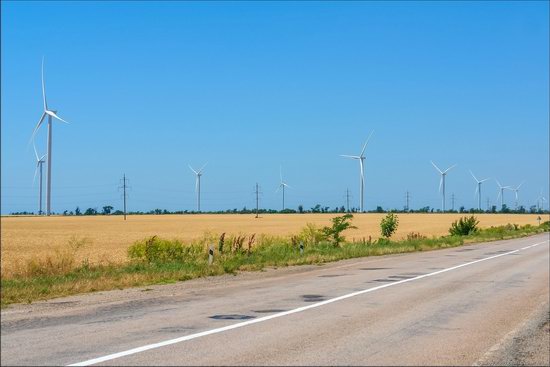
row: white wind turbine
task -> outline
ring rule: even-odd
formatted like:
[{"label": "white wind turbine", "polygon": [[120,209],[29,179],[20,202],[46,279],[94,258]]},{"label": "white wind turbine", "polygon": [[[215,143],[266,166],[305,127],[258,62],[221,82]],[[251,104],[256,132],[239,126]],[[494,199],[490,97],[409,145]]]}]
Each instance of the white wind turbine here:
[{"label": "white wind turbine", "polygon": [[477,193],[478,197],[478,209],[481,210],[481,184],[486,181],[490,179],[488,178],[482,180],[478,180],[471,170],[469,171],[476,182],[477,183],[476,188],[476,192],[475,190],[474,197]]},{"label": "white wind turbine", "polygon": [[506,189],[511,190],[513,189],[509,186],[502,186],[499,182],[499,181],[495,179],[496,182],[499,188],[497,199],[497,202],[500,197],[501,201],[501,211],[504,205],[503,196],[505,188]]},{"label": "white wind turbine", "polygon": [[515,192],[515,208],[517,211],[518,207],[519,195],[518,195],[520,187],[526,182],[524,181],[522,182],[515,188],[510,189]]},{"label": "white wind turbine", "polygon": [[64,120],[57,115],[57,111],[49,109],[47,103],[45,88],[44,75],[44,58],[42,61],[42,82],[43,104],[44,109],[43,113],[32,134],[31,139],[32,141],[36,133],[40,127],[44,120],[47,115],[48,119],[47,147],[47,182],[46,205],[46,214],[50,216],[51,210],[51,184],[52,154],[52,117],[58,120],[68,124],[68,122]]},{"label": "white wind turbine", "polygon": [[39,215],[42,215],[42,197],[43,173],[43,169],[44,157],[46,157],[46,153],[41,157],[40,158],[38,154],[33,140],[33,146],[36,159],[36,165],[35,172],[33,180],[33,184],[34,183],[36,179],[37,173],[39,173]]},{"label": "white wind turbine", "polygon": [[203,170],[207,164],[206,162],[201,168],[197,171],[194,169],[189,165],[190,170],[196,175],[196,184],[195,188],[197,195],[197,211],[200,212],[200,196],[201,190],[200,185],[202,173]]},{"label": "white wind turbine", "polygon": [[442,190],[442,211],[445,212],[445,202],[446,204],[445,195],[445,187],[446,189],[445,183],[445,179],[447,174],[452,168],[456,167],[456,164],[448,168],[444,171],[441,170],[437,167],[433,161],[431,161],[431,163],[438,172],[439,172],[441,176],[439,188],[440,193]]},{"label": "white wind turbine", "polygon": [[539,197],[537,199],[537,203],[538,209],[539,211],[544,210],[544,202],[546,202],[547,201],[545,197],[543,195],[543,190],[541,189]]},{"label": "white wind turbine", "polygon": [[280,190],[282,190],[282,210],[286,209],[285,208],[285,188],[291,188],[283,179],[282,173],[282,169],[280,166],[280,183],[278,187],[275,192],[277,193]]},{"label": "white wind turbine", "polygon": [[360,164],[360,213],[364,212],[364,161],[366,157],[365,157],[364,153],[366,149],[368,143],[374,131],[372,131],[368,137],[364,145],[360,154],[360,155],[356,156],[348,155],[341,155],[341,157],[343,157],[351,159],[358,160]]}]

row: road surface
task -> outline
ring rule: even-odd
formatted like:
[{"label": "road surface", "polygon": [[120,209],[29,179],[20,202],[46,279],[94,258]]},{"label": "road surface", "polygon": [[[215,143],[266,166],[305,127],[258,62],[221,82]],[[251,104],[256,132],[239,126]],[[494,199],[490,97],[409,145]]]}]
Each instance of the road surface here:
[{"label": "road surface", "polygon": [[526,238],[473,245],[435,251],[347,260],[323,265],[303,266],[193,280],[176,284],[75,296],[27,305],[16,305],[1,312],[1,365],[8,365],[285,365],[417,365],[550,364],[548,330],[549,298],[549,240],[548,233]]}]

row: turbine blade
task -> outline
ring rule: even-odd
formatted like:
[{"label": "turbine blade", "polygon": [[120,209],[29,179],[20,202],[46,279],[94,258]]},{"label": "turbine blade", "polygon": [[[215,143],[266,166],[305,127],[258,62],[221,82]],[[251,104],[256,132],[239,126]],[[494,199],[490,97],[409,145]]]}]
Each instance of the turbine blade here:
[{"label": "turbine blade", "polygon": [[499,187],[499,188],[503,188],[502,187],[498,180],[495,179],[496,182]]},{"label": "turbine blade", "polygon": [[366,149],[368,143],[374,132],[374,129],[369,135],[363,147],[361,152],[360,157],[362,157]]},{"label": "turbine blade", "polygon": [[481,183],[485,182],[491,179],[489,178],[487,178],[482,180],[479,182]]},{"label": "turbine blade", "polygon": [[36,157],[38,163],[41,160],[38,155],[34,141],[34,139],[32,140],[34,152]]},{"label": "turbine blade", "polygon": [[198,175],[198,172],[193,169],[192,166],[188,165],[190,169],[191,169],[194,174]]},{"label": "turbine blade", "polygon": [[44,111],[43,113],[33,132],[29,141],[29,145],[34,139],[35,135],[42,123],[46,115],[46,114]]},{"label": "turbine blade", "polygon": [[364,165],[363,160],[360,159],[359,162],[360,160],[360,171],[361,179],[365,178],[364,177]]},{"label": "turbine blade", "polygon": [[55,113],[51,111],[49,111],[53,117],[67,124],[68,124],[70,123],[66,121],[61,118]]},{"label": "turbine blade", "polygon": [[516,202],[518,199],[518,190],[515,190],[515,192]]},{"label": "turbine blade", "polygon": [[525,182],[526,181],[522,181],[522,182],[517,188],[518,191],[519,189]]},{"label": "turbine blade", "polygon": [[474,179],[475,181],[479,183],[480,182],[475,176],[470,169],[469,171],[471,175]]},{"label": "turbine blade", "polygon": [[196,179],[195,191],[196,193],[198,192],[199,182],[199,176],[197,176]]},{"label": "turbine blade", "polygon": [[441,177],[440,180],[439,188],[439,192],[441,192],[443,181],[443,177]]},{"label": "turbine blade", "polygon": [[474,194],[474,199],[477,194],[479,189],[479,187],[480,186],[476,185],[475,193]]},{"label": "turbine blade", "polygon": [[339,155],[342,157],[353,159],[360,159],[360,157],[359,156],[343,155]]},{"label": "turbine blade", "polygon": [[47,108],[47,105],[45,88],[44,73],[44,58],[43,56],[42,63],[42,74],[41,72],[42,78],[42,83],[43,101],[44,109],[46,112]]},{"label": "turbine blade", "polygon": [[37,162],[37,163],[34,174],[33,181],[33,185],[35,184],[36,178],[38,171],[38,167],[39,169],[40,162]]},{"label": "turbine blade", "polygon": [[457,164],[454,164],[454,165],[450,167],[446,170],[443,172],[445,173],[449,172],[451,169],[457,166]]},{"label": "turbine blade", "polygon": [[442,174],[444,173],[437,167],[433,161],[430,161],[431,163],[441,175]]},{"label": "turbine blade", "polygon": [[201,173],[202,173],[202,171],[206,166],[208,163],[209,162],[206,163],[202,166],[198,172]]}]

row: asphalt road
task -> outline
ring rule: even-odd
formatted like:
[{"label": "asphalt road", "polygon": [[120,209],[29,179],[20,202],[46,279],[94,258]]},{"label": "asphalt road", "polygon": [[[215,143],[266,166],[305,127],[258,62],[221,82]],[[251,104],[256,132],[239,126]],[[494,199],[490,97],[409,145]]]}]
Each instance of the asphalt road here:
[{"label": "asphalt road", "polygon": [[318,266],[303,266],[195,280],[171,285],[98,293],[10,307],[1,313],[1,365],[63,365],[77,363],[116,365],[403,365],[550,364],[548,329],[549,297],[549,236],[544,234],[527,238],[466,246],[444,250],[350,260]]}]

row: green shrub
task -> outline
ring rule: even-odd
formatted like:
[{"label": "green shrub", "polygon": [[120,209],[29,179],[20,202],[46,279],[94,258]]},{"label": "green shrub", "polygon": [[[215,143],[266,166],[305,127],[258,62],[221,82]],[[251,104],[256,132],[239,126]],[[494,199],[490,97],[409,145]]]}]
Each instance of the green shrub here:
[{"label": "green shrub", "polygon": [[[463,217],[458,220],[453,222],[449,230],[449,233],[454,236],[464,236],[476,233],[478,230],[478,226],[479,222],[476,217],[472,215],[473,216],[467,217]],[[515,229],[512,226],[511,229]]]},{"label": "green shrub", "polygon": [[393,213],[388,213],[385,218],[383,218],[380,224],[381,230],[381,234],[386,238],[390,238],[392,235],[397,229],[399,221],[397,216]]},{"label": "green shrub", "polygon": [[340,243],[344,241],[345,237],[341,236],[341,234],[344,230],[353,228],[357,228],[350,223],[353,217],[353,214],[346,214],[342,216],[331,218],[332,223],[332,227],[323,227],[322,231],[326,237],[328,239],[332,242],[335,247],[339,247]]},{"label": "green shrub", "polygon": [[161,239],[156,236],[151,237],[151,238],[134,243],[128,250],[128,255],[130,259],[144,261],[151,263],[157,263],[180,262],[184,260],[186,253],[190,253],[189,249],[184,248],[183,244],[177,240],[169,240]]},{"label": "green shrub", "polygon": [[297,237],[306,244],[316,245],[321,242],[326,240],[326,236],[322,229],[317,227],[314,223],[307,223],[305,227],[301,231]]}]

